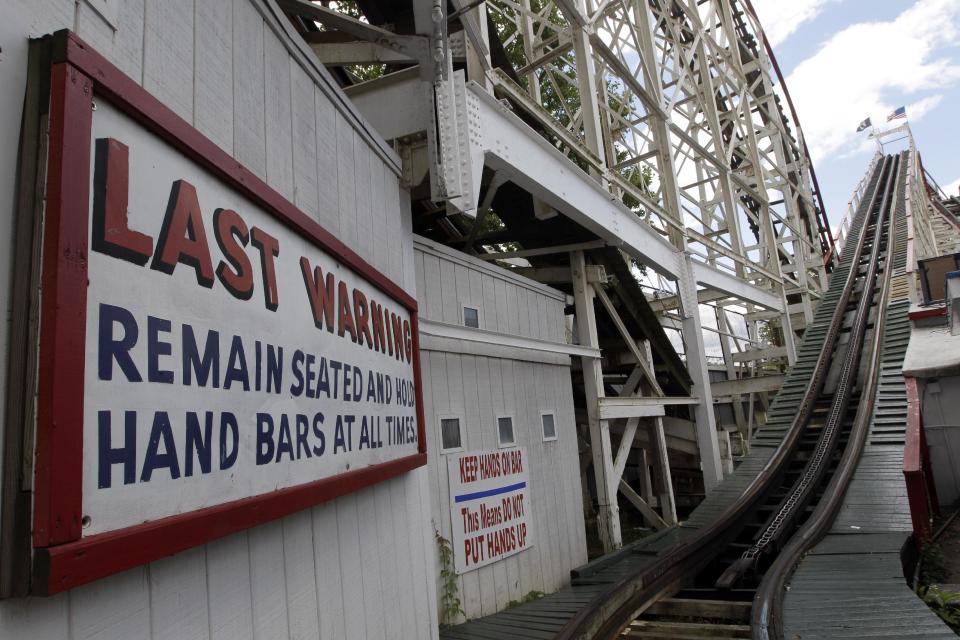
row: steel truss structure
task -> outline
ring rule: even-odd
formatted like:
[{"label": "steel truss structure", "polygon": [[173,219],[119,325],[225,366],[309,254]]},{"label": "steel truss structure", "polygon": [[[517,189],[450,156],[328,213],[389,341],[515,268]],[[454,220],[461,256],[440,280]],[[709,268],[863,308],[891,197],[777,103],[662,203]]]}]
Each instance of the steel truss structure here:
[{"label": "steel truss structure", "polygon": [[[737,427],[744,436],[753,428],[755,397],[763,402],[776,385],[756,375],[795,362],[795,338],[812,318],[833,259],[832,242],[800,129],[787,118],[774,88],[779,74],[765,44],[762,29],[747,0],[441,0],[326,2],[278,0],[315,52],[341,82],[348,95],[403,158],[417,231],[570,292],[576,313],[570,340],[601,351],[604,357],[583,356],[574,376],[582,411],[584,469],[594,469],[599,537],[607,550],[621,546],[618,491],[655,527],[677,522],[668,451],[682,450],[684,417],[707,492],[717,484],[730,464],[726,431],[718,435],[713,396],[731,402]],[[628,454],[637,446],[656,471],[638,494],[622,477]],[[718,347],[726,380],[711,385],[706,334]]]}]

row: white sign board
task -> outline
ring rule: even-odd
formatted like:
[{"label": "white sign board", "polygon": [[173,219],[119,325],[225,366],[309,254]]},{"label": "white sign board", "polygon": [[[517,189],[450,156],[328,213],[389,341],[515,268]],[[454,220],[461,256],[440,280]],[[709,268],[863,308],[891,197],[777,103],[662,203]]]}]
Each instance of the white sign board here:
[{"label": "white sign board", "polygon": [[487,565],[531,547],[530,511],[528,459],[524,447],[490,451],[483,451],[453,454],[448,457],[448,465],[453,547],[456,573],[461,574]]},{"label": "white sign board", "polygon": [[85,537],[312,483],[419,453],[415,379],[415,323],[409,308],[371,281],[376,274],[362,273],[322,246],[333,237],[304,223],[302,229],[264,207],[192,161],[103,100],[93,116],[83,418],[83,507]]}]

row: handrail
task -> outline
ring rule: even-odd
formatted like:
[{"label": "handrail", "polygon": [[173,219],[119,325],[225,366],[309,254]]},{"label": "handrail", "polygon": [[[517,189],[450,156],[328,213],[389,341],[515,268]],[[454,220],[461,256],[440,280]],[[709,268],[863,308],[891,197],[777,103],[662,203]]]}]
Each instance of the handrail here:
[{"label": "handrail", "polygon": [[907,411],[903,469],[914,534],[914,541],[919,550],[929,539],[931,533],[932,515],[940,515],[939,503],[933,478],[930,457],[922,421],[922,413],[917,379],[913,377],[904,377],[907,396]]}]

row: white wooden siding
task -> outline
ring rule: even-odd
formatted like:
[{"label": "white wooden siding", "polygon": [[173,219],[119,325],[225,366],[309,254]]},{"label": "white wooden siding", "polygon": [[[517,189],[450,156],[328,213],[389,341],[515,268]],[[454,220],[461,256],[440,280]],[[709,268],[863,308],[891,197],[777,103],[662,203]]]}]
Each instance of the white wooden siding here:
[{"label": "white wooden siding", "polygon": [[566,343],[564,319],[565,296],[559,291],[420,237],[415,237],[415,258],[419,311],[422,318],[450,324],[462,325],[462,307],[466,305],[478,308],[481,329],[512,335],[560,343]]},{"label": "white wooden siding", "polygon": [[[468,618],[491,614],[532,591],[552,592],[569,583],[569,571],[587,560],[570,366],[524,361],[523,350],[515,350],[516,357],[494,357],[429,350],[423,353],[424,404],[428,423],[429,477],[433,518],[445,538],[452,538],[446,454],[440,454],[439,416],[459,415],[464,450],[494,450],[498,448],[497,415],[512,415],[517,446],[526,447],[530,459],[533,548],[458,577],[462,606]],[[566,342],[563,317],[564,294],[424,239],[416,238],[414,257],[421,317],[451,324],[462,324],[460,307],[466,302],[478,308],[482,329],[560,343]],[[558,437],[556,441],[543,442],[540,411],[554,412]]]},{"label": "white wooden siding", "polygon": [[[305,45],[292,38],[273,7],[264,0],[121,0],[115,30],[82,0],[12,0],[5,3],[0,29],[0,193],[12,203],[28,39],[68,27],[140,84],[411,293],[416,293],[408,196],[398,184],[398,159],[339,95],[323,71],[304,57]],[[147,639],[399,638],[417,640],[436,636],[435,551],[429,506],[432,485],[424,468],[372,488],[50,598],[17,599],[0,602],[0,638],[132,640]],[[14,214],[7,204],[0,208],[0,231],[9,238]],[[9,313],[9,291],[1,289],[0,302]],[[1,261],[0,276],[8,282],[10,265]],[[0,356],[5,362],[7,333],[3,330]],[[0,367],[0,395],[5,387],[5,367]]]}]

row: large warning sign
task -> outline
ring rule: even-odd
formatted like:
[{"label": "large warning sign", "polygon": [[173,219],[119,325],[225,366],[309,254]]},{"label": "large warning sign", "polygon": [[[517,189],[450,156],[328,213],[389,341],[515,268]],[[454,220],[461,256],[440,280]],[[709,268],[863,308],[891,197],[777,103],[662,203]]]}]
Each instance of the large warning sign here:
[{"label": "large warning sign", "polygon": [[84,536],[269,492],[418,452],[410,312],[345,265],[191,163],[105,103],[93,116],[89,275],[84,396]]},{"label": "large warning sign", "polygon": [[50,140],[46,181],[38,388],[33,540],[53,592],[304,508],[425,465],[415,300],[404,290],[89,49],[69,37],[65,40],[67,62],[54,64],[51,74]]},{"label": "large warning sign", "polygon": [[455,570],[459,574],[487,565],[531,547],[529,480],[527,452],[522,447],[495,451],[462,453],[448,457],[448,466]]}]

